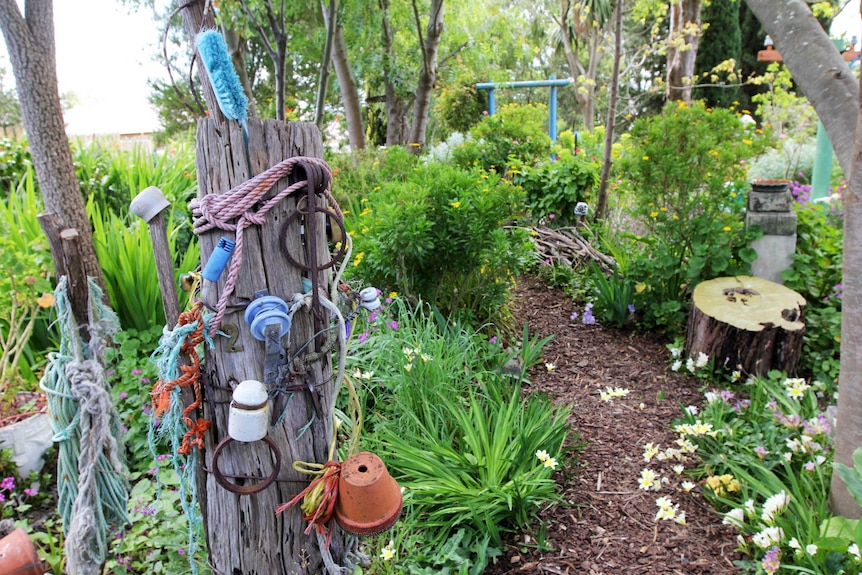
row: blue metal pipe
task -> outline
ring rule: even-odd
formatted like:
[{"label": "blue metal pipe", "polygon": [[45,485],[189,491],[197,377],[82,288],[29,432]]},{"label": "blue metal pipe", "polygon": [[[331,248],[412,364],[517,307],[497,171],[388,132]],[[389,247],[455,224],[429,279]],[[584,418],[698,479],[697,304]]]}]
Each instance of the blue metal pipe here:
[{"label": "blue metal pipe", "polygon": [[548,80],[524,81],[494,83],[494,82],[479,83],[475,84],[477,89],[515,88],[545,87],[556,86],[565,86],[572,83],[572,79],[558,79],[552,78]]}]

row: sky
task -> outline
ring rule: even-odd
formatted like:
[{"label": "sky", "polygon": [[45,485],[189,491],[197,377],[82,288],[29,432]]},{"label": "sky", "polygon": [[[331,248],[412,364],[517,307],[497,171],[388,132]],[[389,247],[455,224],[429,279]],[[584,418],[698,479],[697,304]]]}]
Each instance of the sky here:
[{"label": "sky", "polygon": [[160,37],[157,27],[146,10],[130,14],[120,4],[118,0],[87,0],[83,1],[55,0],[54,7],[58,81],[60,93],[73,92],[79,103],[65,114],[68,133],[78,135],[149,132],[158,129],[157,113],[147,102],[148,89],[147,77],[164,77],[160,64],[151,59],[157,53]]},{"label": "sky", "polygon": [[[140,133],[157,130],[159,126],[156,112],[147,102],[148,89],[147,78],[165,77],[163,65],[152,60],[154,54],[160,53],[160,34],[146,9],[131,14],[116,0],[54,0],[59,89],[61,93],[73,92],[79,102],[65,116],[69,134],[75,135]],[[838,37],[843,31],[848,39],[855,35],[862,39],[862,21],[859,14],[859,0],[851,0],[836,20],[831,33]],[[0,42],[0,60],[9,72],[6,79],[11,83],[11,71],[4,45]]]}]

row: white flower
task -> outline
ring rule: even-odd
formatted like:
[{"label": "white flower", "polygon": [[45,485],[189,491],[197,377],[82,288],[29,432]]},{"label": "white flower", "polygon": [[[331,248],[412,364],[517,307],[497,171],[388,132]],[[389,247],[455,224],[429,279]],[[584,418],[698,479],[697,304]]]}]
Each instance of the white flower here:
[{"label": "white flower", "polygon": [[857,544],[853,542],[848,548],[848,553],[849,553],[855,557],[857,561],[862,561],[862,554],[860,554],[860,550]]},{"label": "white flower", "polygon": [[688,481],[683,481],[681,485],[683,490],[686,492],[690,492],[695,486],[694,482]]},{"label": "white flower", "polygon": [[381,549],[380,558],[386,561],[392,560],[395,556],[394,540],[390,540],[386,546]]},{"label": "white flower", "polygon": [[695,362],[696,367],[699,368],[705,367],[709,361],[709,356],[700,351]]},{"label": "white flower", "polygon": [[549,454],[544,450],[538,450],[535,455],[541,462],[545,462],[549,457]]},{"label": "white flower", "polygon": [[818,548],[819,547],[815,544],[810,544],[806,546],[806,551],[809,555],[813,556],[817,554]]},{"label": "white flower", "polygon": [[731,381],[734,382],[738,381],[741,377],[741,372],[737,370],[738,371],[733,371],[731,375]]},{"label": "white flower", "polygon": [[544,466],[553,470],[557,468],[558,462],[553,457],[549,457],[543,461],[544,465]]},{"label": "white flower", "polygon": [[678,359],[672,363],[671,368],[672,371],[676,372],[680,369],[682,365],[682,361]]},{"label": "white flower", "polygon": [[675,522],[681,525],[686,525],[686,520],[685,511],[679,511],[674,519]]},{"label": "white flower", "polygon": [[794,537],[788,542],[788,546],[793,549],[797,550],[801,550],[801,546],[797,539]]},{"label": "white flower", "polygon": [[646,468],[641,471],[641,476],[639,480],[639,488],[645,490],[653,490],[657,491],[660,490],[661,484],[659,476],[652,470],[648,468]]},{"label": "white flower", "polygon": [[682,465],[674,465],[673,468],[673,472],[674,470],[675,474],[680,475],[682,474],[684,470],[684,466]]},{"label": "white flower", "polygon": [[705,391],[704,396],[708,404],[711,404],[720,399],[720,397],[717,393],[713,392],[706,392]]},{"label": "white flower", "polygon": [[744,504],[744,508],[749,515],[753,515],[756,513],[753,499],[748,499]]},{"label": "white flower", "polygon": [[752,542],[760,548],[765,550],[773,545],[781,544],[780,543],[783,538],[784,534],[782,529],[778,527],[767,527],[760,532],[752,536]]},{"label": "white flower", "polygon": [[744,510],[741,508],[735,508],[725,514],[722,524],[729,525],[737,528],[741,528],[744,524]]},{"label": "white flower", "polygon": [[693,358],[689,358],[686,362],[686,368],[687,368],[689,372],[694,373],[695,369],[695,362]]},{"label": "white flower", "polygon": [[548,372],[550,372],[556,369],[556,367],[554,363],[549,362],[544,364]]},{"label": "white flower", "polygon": [[412,363],[408,363],[404,365],[404,369],[409,372],[412,370],[413,365]]},{"label": "white flower", "polygon": [[650,462],[653,456],[655,456],[659,451],[659,447],[650,442],[644,446],[644,450],[643,457],[646,462]]},{"label": "white flower", "polygon": [[689,405],[683,410],[687,413],[693,416],[698,414],[698,410],[697,406],[693,405]]},{"label": "white flower", "polygon": [[783,489],[782,491],[768,498],[763,506],[762,519],[765,524],[772,524],[775,517],[779,514],[786,508],[789,501],[789,497]]},{"label": "white flower", "polygon": [[672,357],[676,358],[680,357],[683,351],[683,349],[682,348],[678,348],[674,347],[676,348],[671,348],[670,351],[672,355]]}]

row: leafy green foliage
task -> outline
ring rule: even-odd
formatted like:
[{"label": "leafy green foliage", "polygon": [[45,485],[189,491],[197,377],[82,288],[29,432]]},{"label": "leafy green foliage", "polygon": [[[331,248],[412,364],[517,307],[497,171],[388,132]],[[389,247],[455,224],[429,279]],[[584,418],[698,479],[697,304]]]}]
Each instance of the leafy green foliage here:
[{"label": "leafy green foliage", "polygon": [[616,167],[625,185],[634,191],[630,213],[643,227],[646,233],[631,239],[635,242],[628,248],[638,254],[630,263],[629,275],[636,283],[635,304],[645,327],[679,331],[685,318],[689,291],[701,281],[724,275],[732,275],[746,272],[755,255],[748,245],[757,232],[744,230],[742,219],[743,209],[738,190],[744,189],[745,168],[742,161],[759,152],[764,146],[763,138],[753,130],[744,127],[736,116],[729,111],[708,109],[701,102],[690,106],[673,102],[661,115],[636,121],[624,153]]},{"label": "leafy green foliage", "polygon": [[803,338],[803,350],[800,356],[799,370],[829,381],[836,381],[839,373],[842,301],[843,223],[836,210],[825,204],[797,205],[797,244],[791,268],[782,274],[785,285],[801,294],[806,300],[808,305],[805,312],[806,329]]},{"label": "leafy green foliage", "polygon": [[463,84],[454,84],[442,88],[437,96],[434,111],[437,118],[447,132],[459,132],[466,133],[475,124],[482,119],[486,106],[486,95],[484,91],[479,91],[473,85]]},{"label": "leafy green foliage", "polygon": [[564,152],[552,162],[547,161],[535,167],[527,165],[513,168],[514,182],[524,188],[526,195],[526,203],[535,220],[544,220],[553,225],[572,225],[576,220],[574,213],[575,205],[579,202],[589,202],[594,188],[599,182],[599,165],[582,155],[574,155],[568,152]]},{"label": "leafy green foliage", "polygon": [[507,298],[513,275],[525,267],[529,246],[518,231],[507,230],[503,227],[521,208],[522,192],[496,174],[474,170],[466,171],[437,163],[416,167],[399,178],[383,179],[353,206],[347,216],[347,227],[354,239],[354,264],[348,267],[350,275],[387,291],[394,290],[415,301],[422,300],[437,306],[443,314],[458,313],[480,323],[499,315]]},{"label": "leafy green foliage", "polygon": [[622,328],[634,318],[634,283],[620,274],[618,268],[614,268],[611,275],[607,276],[598,266],[592,265],[590,269],[590,280],[595,291],[595,314],[602,324],[612,324]]},{"label": "leafy green foliage", "polygon": [[24,140],[15,140],[3,137],[0,141],[0,197],[5,197],[10,190],[18,186],[19,181],[25,174],[27,167],[31,165],[31,159],[29,149]]}]

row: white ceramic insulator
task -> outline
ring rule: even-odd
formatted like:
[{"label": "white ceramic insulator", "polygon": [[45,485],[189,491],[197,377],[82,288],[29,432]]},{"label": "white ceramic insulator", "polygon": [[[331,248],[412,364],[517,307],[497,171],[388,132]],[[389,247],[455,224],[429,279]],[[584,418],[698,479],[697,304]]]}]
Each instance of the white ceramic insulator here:
[{"label": "white ceramic insulator", "polygon": [[270,414],[270,406],[265,385],[257,380],[245,380],[239,384],[233,393],[233,400],[229,408],[228,433],[234,440],[242,442],[253,442],[263,439],[268,433]]}]

